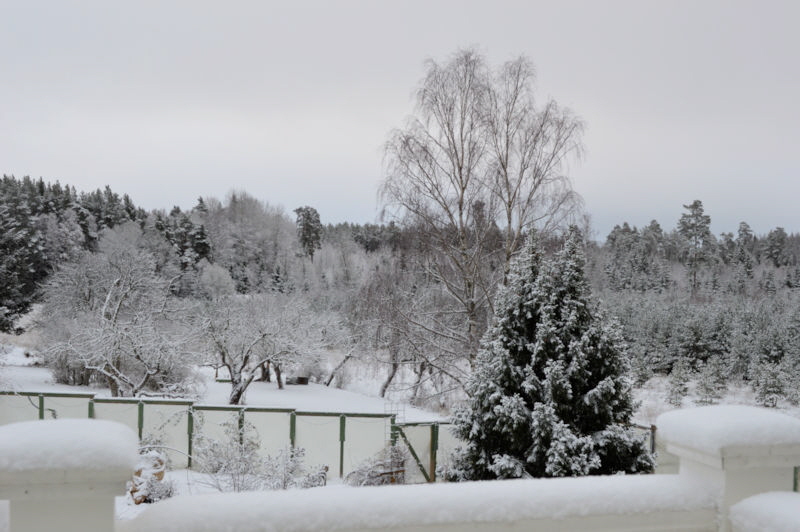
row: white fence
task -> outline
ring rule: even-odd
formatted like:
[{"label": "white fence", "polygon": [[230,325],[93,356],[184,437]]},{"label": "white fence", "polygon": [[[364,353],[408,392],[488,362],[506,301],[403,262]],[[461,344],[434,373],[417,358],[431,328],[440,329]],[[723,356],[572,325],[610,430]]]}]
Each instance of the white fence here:
[{"label": "white fence", "polygon": [[[187,401],[172,400],[96,398],[90,394],[42,393],[20,393],[0,392],[0,426],[14,422],[53,419],[81,419],[91,418],[118,422],[129,427],[142,439],[163,446],[169,457],[173,469],[192,467],[192,446],[194,437],[201,432],[212,438],[223,437],[223,424],[227,422],[252,424],[258,434],[261,453],[273,455],[290,444],[305,448],[305,460],[308,465],[327,465],[331,475],[346,476],[362,462],[380,453],[390,440],[395,417],[390,414],[377,414],[313,412],[240,406],[216,406],[197,404]],[[420,445],[431,447],[429,442]]]}]

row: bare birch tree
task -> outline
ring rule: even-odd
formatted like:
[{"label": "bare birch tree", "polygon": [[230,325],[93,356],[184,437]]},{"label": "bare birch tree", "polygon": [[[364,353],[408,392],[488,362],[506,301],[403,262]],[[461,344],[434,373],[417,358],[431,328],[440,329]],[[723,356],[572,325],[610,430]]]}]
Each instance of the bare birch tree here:
[{"label": "bare birch tree", "polygon": [[511,257],[531,228],[546,232],[554,230],[580,208],[580,198],[572,189],[565,169],[570,158],[580,154],[582,126],[578,119],[552,101],[538,107],[532,95],[533,67],[525,57],[509,62],[493,73],[481,55],[473,50],[460,50],[443,64],[430,59],[416,97],[416,111],[405,127],[392,132],[385,148],[387,174],[381,190],[386,213],[417,232],[422,259],[416,265],[448,297],[435,311],[436,315],[408,315],[409,324],[429,338],[430,347],[460,354],[456,357],[471,363],[492,311],[492,298],[498,283],[503,282]]}]

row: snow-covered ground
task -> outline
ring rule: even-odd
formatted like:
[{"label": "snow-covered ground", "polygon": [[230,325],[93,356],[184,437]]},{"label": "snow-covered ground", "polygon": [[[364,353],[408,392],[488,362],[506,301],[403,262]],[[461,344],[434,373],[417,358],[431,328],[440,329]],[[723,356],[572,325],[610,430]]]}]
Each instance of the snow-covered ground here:
[{"label": "snow-covered ground", "polygon": [[[312,383],[307,385],[287,385],[281,391],[275,383],[253,382],[248,389],[245,399],[247,406],[294,409],[298,411],[352,413],[398,413],[398,421],[413,422],[445,421],[443,415],[406,405],[391,402],[380,398]],[[55,384],[49,369],[37,366],[39,359],[21,346],[0,345],[0,387],[10,391],[93,393],[100,397],[110,397],[109,388],[89,388]],[[196,403],[210,405],[226,405],[231,384],[215,381],[213,368],[199,368],[198,373],[202,379]]]}]

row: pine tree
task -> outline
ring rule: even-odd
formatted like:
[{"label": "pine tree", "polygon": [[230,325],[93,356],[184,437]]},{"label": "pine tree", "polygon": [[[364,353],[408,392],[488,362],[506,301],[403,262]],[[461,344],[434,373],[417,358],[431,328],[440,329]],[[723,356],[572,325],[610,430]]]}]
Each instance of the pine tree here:
[{"label": "pine tree", "polygon": [[769,407],[776,407],[778,400],[785,396],[786,388],[785,383],[788,379],[788,376],[780,364],[765,361],[759,364],[755,372],[755,377],[752,384],[754,389],[757,403],[762,406]]},{"label": "pine tree", "polygon": [[667,402],[671,405],[678,407],[682,407],[683,398],[688,394],[688,382],[690,375],[690,366],[684,357],[680,357],[675,363],[669,376],[669,383],[667,395]]},{"label": "pine tree", "polygon": [[698,374],[697,384],[698,404],[703,404],[707,405],[715,403],[722,398],[727,390],[727,376],[723,365],[722,360],[719,356],[715,355],[708,358],[707,360],[701,367]]},{"label": "pine tree", "polygon": [[573,227],[562,251],[552,261],[543,262],[535,238],[529,241],[510,271],[507,286],[497,295],[495,321],[484,337],[473,375],[467,384],[470,401],[454,414],[455,434],[467,444],[456,453],[451,479],[474,479],[569,476],[652,471],[653,461],[643,442],[624,429],[634,411],[630,385],[624,374],[623,343],[616,327],[605,325],[592,300],[585,276],[581,234]]}]

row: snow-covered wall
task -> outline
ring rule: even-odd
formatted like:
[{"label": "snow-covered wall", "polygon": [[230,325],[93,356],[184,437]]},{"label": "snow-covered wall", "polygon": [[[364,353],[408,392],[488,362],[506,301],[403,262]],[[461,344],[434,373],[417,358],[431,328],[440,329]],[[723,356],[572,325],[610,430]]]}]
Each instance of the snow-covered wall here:
[{"label": "snow-covered wall", "polygon": [[[413,532],[476,531],[530,531],[639,530],[730,531],[728,509],[758,491],[791,490],[794,466],[800,464],[800,421],[767,411],[745,407],[714,407],[669,413],[663,420],[662,436],[668,449],[680,458],[680,473],[667,474],[504,481],[367,488],[318,489],[276,493],[225,494],[194,497],[178,497],[155,505],[130,522],[120,523],[119,532],[162,532],[182,530],[256,532],[282,531],[291,532],[392,530]],[[751,530],[768,517],[762,508],[796,503],[796,499],[773,495],[770,501],[747,505],[731,516],[747,525],[736,530]],[[419,441],[430,426],[403,426],[406,439]],[[781,513],[781,523],[791,522],[791,509]],[[422,450],[420,461],[431,457]],[[770,530],[771,520],[761,529]]]},{"label": "snow-covered wall", "polygon": [[664,530],[664,523],[683,524],[685,530],[710,530],[716,516],[713,494],[677,476],[646,475],[585,478],[523,480],[361,488],[320,488],[303,491],[207,495],[192,497],[177,497],[152,506],[131,522],[121,523],[118,532],[171,532],[179,530],[198,532],[216,532],[227,530],[241,532],[294,532],[384,530],[519,530],[534,531],[571,530],[630,530],[632,525],[641,530]]}]

